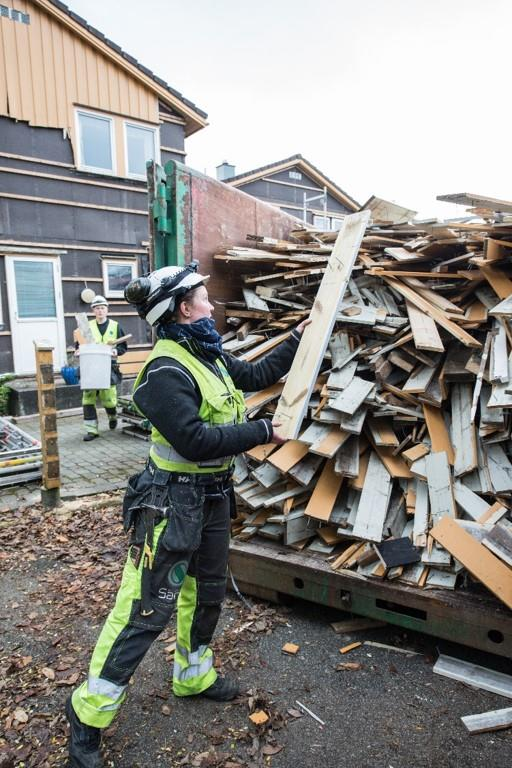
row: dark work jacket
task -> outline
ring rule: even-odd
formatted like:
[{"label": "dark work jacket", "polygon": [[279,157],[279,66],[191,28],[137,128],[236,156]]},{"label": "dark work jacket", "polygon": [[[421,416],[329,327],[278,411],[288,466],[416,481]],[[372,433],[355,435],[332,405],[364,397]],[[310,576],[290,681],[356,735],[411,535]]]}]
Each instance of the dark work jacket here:
[{"label": "dark work jacket", "polygon": [[[270,419],[258,419],[234,425],[211,426],[203,422],[199,416],[201,397],[199,387],[187,369],[175,360],[159,356],[147,366],[142,379],[133,396],[134,401],[138,408],[176,450],[189,461],[198,462],[237,454],[261,444],[271,442],[273,431]],[[235,385],[245,392],[258,391],[275,383],[289,370],[300,340],[299,334],[294,331],[290,337],[257,363],[246,363],[224,352],[222,358]],[[215,374],[221,377],[216,365],[199,356],[197,348],[186,341],[184,346]]]}]

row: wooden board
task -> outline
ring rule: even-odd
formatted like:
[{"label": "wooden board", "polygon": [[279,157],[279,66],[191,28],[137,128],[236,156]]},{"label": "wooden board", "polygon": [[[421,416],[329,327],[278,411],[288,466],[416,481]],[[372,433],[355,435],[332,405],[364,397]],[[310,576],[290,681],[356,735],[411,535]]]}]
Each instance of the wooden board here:
[{"label": "wooden board", "polygon": [[435,307],[409,286],[402,283],[397,278],[382,278],[393,288],[403,295],[405,299],[409,301],[432,318],[435,322],[446,330],[466,346],[473,347],[479,347],[482,345],[478,341],[446,316],[439,308]]},{"label": "wooden board", "polygon": [[427,478],[431,511],[431,517],[434,525],[439,522],[442,518],[447,517],[454,518],[456,514],[455,500],[454,500],[451,474],[446,452],[434,452],[425,457]]},{"label": "wooden board", "polygon": [[512,707],[499,709],[479,714],[460,717],[467,729],[471,734],[475,734],[500,730],[512,727]]},{"label": "wooden board", "polygon": [[314,454],[329,458],[333,457],[341,446],[349,439],[350,434],[336,426],[330,428],[330,430],[328,434],[311,444],[309,451]]},{"label": "wooden board", "polygon": [[308,446],[295,440],[290,440],[269,456],[268,461],[274,466],[286,473],[292,467],[300,461],[308,452]]},{"label": "wooden board", "polygon": [[334,459],[330,459],[326,463],[324,467],[306,507],[305,514],[319,520],[328,521],[335,503],[339,491],[341,487],[343,478],[334,472]]},{"label": "wooden board", "polygon": [[473,471],[477,466],[476,440],[475,427],[474,423],[471,419],[472,393],[471,384],[452,384],[451,391],[452,421],[452,437],[455,447],[454,474],[458,477]]},{"label": "wooden board", "polygon": [[428,431],[432,444],[432,451],[439,452],[446,451],[449,462],[452,466],[455,460],[455,456],[449,433],[444,420],[442,410],[436,408],[430,405],[423,403],[423,410]]},{"label": "wooden board", "polygon": [[414,344],[417,349],[438,352],[444,351],[444,346],[435,322],[432,318],[409,301],[405,302],[413,336]]},{"label": "wooden board", "polygon": [[331,401],[330,407],[344,414],[353,415],[361,405],[365,399],[375,387],[375,382],[371,381],[367,381],[359,377],[355,376],[346,389],[342,391],[338,397]]},{"label": "wooden board", "polygon": [[382,534],[388,508],[391,489],[391,476],[375,452],[372,452],[370,458],[356,518],[353,528],[352,534],[356,537],[371,541],[380,542],[382,538]]},{"label": "wooden board", "polygon": [[479,689],[488,691],[508,698],[512,698],[512,677],[508,675],[470,662],[441,654],[438,659],[433,668],[434,673],[459,681],[469,686]]},{"label": "wooden board", "polygon": [[432,537],[442,545],[454,557],[461,562],[474,577],[478,579],[494,594],[512,610],[512,570],[491,553],[458,525],[456,521],[444,517],[431,531]]},{"label": "wooden board", "polygon": [[355,262],[361,241],[369,219],[369,212],[361,212],[345,217],[329,260],[310,315],[312,322],[304,331],[288,377],[276,410],[274,420],[282,424],[278,432],[284,437],[295,439],[298,435],[311,393],[327,347],[336,316]]}]

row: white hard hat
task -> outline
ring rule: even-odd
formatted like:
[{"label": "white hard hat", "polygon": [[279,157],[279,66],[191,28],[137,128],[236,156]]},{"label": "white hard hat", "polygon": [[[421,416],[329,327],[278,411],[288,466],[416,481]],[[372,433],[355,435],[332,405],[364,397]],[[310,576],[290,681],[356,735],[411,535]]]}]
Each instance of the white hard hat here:
[{"label": "white hard hat", "polygon": [[108,307],[108,302],[104,296],[100,295],[95,295],[92,301],[91,302],[91,308],[98,306],[104,305],[104,306]]},{"label": "white hard hat", "polygon": [[197,273],[198,263],[194,261],[185,267],[173,266],[160,268],[146,276],[134,280],[127,285],[124,292],[125,297],[128,302],[135,305],[140,316],[145,319],[151,326],[167,321],[175,310],[177,304],[190,290],[206,283],[210,277]]}]

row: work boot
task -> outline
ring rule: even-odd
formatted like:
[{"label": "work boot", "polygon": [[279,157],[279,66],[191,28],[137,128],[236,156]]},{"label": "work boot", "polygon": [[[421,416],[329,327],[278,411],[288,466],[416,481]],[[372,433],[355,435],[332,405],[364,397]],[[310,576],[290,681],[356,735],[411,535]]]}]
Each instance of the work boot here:
[{"label": "work boot", "polygon": [[235,698],[239,692],[239,685],[237,681],[231,678],[218,676],[214,683],[208,688],[206,690],[202,691],[200,695],[215,701],[229,701]]},{"label": "work boot", "polygon": [[83,438],[83,441],[87,441],[85,442],[91,441],[99,437],[99,434],[95,433],[86,433]]},{"label": "work boot", "polygon": [[101,729],[89,726],[81,722],[78,718],[72,706],[71,697],[66,700],[66,716],[69,722],[70,729],[68,746],[69,750],[69,768],[104,768],[104,763],[100,755]]},{"label": "work boot", "polygon": [[117,418],[113,418],[109,419],[109,428],[110,430],[114,430],[117,428],[118,422]]}]

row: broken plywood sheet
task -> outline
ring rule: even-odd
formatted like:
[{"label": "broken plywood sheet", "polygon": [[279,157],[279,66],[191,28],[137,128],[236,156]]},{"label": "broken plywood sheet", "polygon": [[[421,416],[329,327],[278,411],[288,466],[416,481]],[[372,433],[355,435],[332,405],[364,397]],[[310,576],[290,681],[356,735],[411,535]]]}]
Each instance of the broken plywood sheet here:
[{"label": "broken plywood sheet", "polygon": [[314,383],[318,374],[338,311],[359,250],[360,244],[369,220],[369,212],[352,214],[345,217],[327,266],[310,315],[311,324],[305,328],[287,380],[276,409],[274,420],[283,424],[279,429],[281,436],[293,439],[297,437],[305,414]]}]

